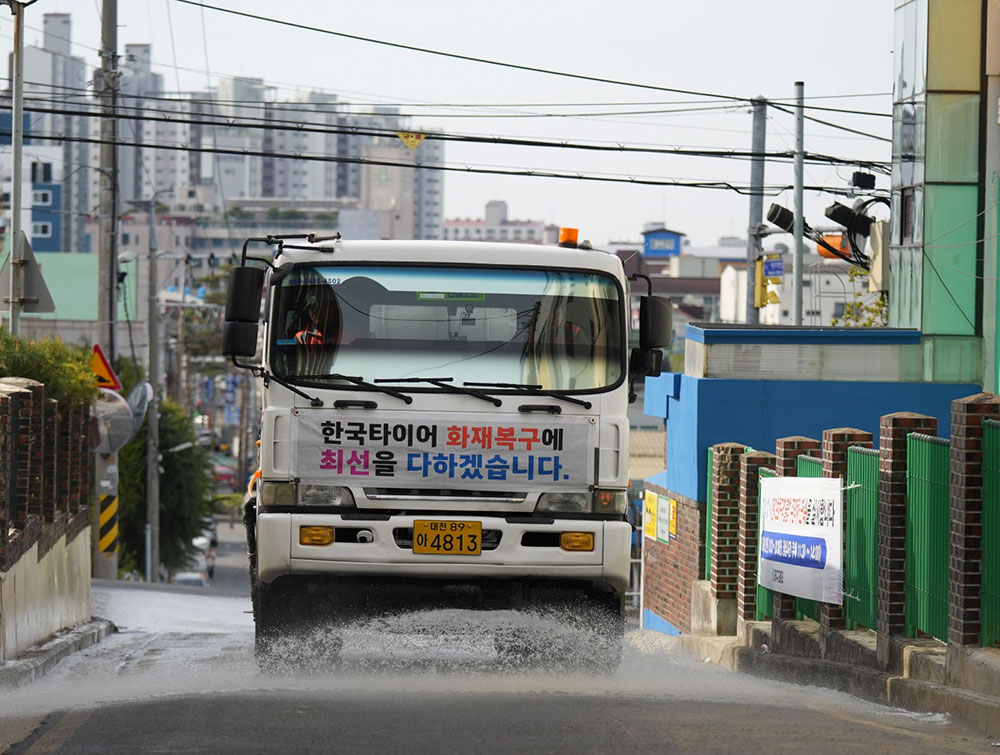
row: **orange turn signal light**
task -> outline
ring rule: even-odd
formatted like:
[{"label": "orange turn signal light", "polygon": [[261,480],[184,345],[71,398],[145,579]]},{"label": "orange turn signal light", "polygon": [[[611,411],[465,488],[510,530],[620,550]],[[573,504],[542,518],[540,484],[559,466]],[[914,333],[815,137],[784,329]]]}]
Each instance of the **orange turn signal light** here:
[{"label": "orange turn signal light", "polygon": [[560,546],[563,550],[572,551],[594,551],[594,534],[587,532],[563,532],[560,536]]},{"label": "orange turn signal light", "polygon": [[315,546],[325,546],[333,543],[335,538],[335,531],[333,527],[327,526],[300,526],[299,541],[300,545]]}]

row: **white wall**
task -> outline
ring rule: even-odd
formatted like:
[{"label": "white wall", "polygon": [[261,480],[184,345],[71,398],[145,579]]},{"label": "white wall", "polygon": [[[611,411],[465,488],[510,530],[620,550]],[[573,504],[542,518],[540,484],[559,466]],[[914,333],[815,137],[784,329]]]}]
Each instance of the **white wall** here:
[{"label": "white wall", "polygon": [[57,631],[91,620],[91,595],[90,591],[91,569],[90,528],[86,527],[68,543],[63,535],[39,561],[37,542],[6,572],[0,572],[0,661],[12,659]]}]

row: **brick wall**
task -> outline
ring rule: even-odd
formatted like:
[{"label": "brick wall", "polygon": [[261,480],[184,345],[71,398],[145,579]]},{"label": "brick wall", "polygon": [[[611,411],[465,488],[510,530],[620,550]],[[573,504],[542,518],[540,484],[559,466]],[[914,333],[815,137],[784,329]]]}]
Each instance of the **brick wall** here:
[{"label": "brick wall", "polygon": [[763,452],[744,453],[740,458],[739,533],[738,546],[737,617],[746,620],[754,620],[756,615],[759,491],[759,474],[762,467],[774,469],[776,458],[774,454]]},{"label": "brick wall", "polygon": [[72,539],[89,525],[90,472],[90,409],[60,409],[59,403],[45,398],[44,384],[21,378],[5,378],[0,381],[0,571],[6,571],[37,543],[40,558],[63,536]]},{"label": "brick wall", "polygon": [[711,544],[711,585],[713,597],[720,599],[735,599],[737,594],[739,531],[740,477],[740,457],[745,451],[745,445],[734,443],[715,444],[713,454]]},{"label": "brick wall", "polygon": [[1000,419],[1000,398],[991,394],[978,394],[952,402],[951,414],[951,443],[949,611],[948,642],[955,645],[973,645],[979,642],[981,627],[982,542],[983,484],[983,419]]},{"label": "brick wall", "polygon": [[882,416],[880,422],[877,556],[878,564],[877,629],[878,640],[877,653],[879,663],[884,667],[890,666],[890,637],[905,630],[905,584],[907,465],[907,435],[916,432],[932,435],[937,435],[937,418],[910,412],[899,412]]},{"label": "brick wall", "polygon": [[[848,449],[852,446],[873,448],[873,438],[872,433],[854,428],[843,427],[825,430],[823,434],[821,462],[823,478],[839,478],[846,481],[848,466]],[[843,629],[846,625],[844,607],[843,603],[838,604],[822,603],[820,607],[820,624],[825,629]],[[844,554],[843,545],[846,541],[846,531],[847,521],[846,508],[847,494],[843,492],[844,509],[842,513],[842,546],[841,553],[842,565]]]},{"label": "brick wall", "polygon": [[705,550],[703,541],[705,505],[678,495],[658,486],[647,483],[645,488],[664,498],[670,498],[676,501],[676,538],[666,542],[643,537],[644,607],[685,633],[691,631],[691,602],[692,584],[701,577],[704,567]]}]

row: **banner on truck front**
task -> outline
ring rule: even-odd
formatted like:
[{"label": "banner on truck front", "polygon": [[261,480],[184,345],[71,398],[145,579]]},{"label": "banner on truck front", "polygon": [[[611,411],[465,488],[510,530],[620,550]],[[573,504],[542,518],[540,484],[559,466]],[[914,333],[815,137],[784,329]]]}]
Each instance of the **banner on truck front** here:
[{"label": "banner on truck front", "polygon": [[534,488],[565,488],[586,489],[594,480],[593,450],[597,444],[596,426],[586,417],[547,417],[534,423],[517,417],[466,413],[445,421],[412,412],[390,413],[302,410],[293,422],[290,448],[292,475],[304,481],[326,481],[333,477],[357,481],[367,486],[431,488],[438,487],[516,491]]},{"label": "banner on truck front", "polygon": [[760,529],[758,568],[758,581],[762,586],[787,594],[828,603],[843,604],[843,481],[839,478],[772,477],[762,479],[759,507]]}]

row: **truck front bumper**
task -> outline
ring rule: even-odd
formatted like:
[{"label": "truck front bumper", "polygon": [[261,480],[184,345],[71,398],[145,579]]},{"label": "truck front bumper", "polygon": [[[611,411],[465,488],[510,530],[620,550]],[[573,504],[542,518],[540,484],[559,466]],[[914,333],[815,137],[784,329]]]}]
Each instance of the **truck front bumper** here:
[{"label": "truck front bumper", "polygon": [[[620,595],[628,588],[630,568],[631,526],[627,522],[557,519],[552,523],[523,521],[510,522],[504,517],[460,515],[441,517],[402,515],[368,520],[348,519],[336,514],[280,513],[259,513],[256,520],[257,577],[266,584],[283,575],[338,575],[443,579],[559,579],[608,584]],[[435,518],[457,521],[479,521],[484,534],[491,531],[494,541],[478,555],[443,555],[417,554],[399,533],[412,531],[414,520]],[[552,540],[551,534],[563,532],[592,533],[595,547],[592,551],[566,551],[557,545],[525,545],[525,533],[548,533],[547,542]],[[299,537],[300,527],[327,526],[350,534],[346,542],[336,540],[328,545],[302,545]],[[360,530],[366,531],[362,538],[371,542],[360,542],[356,539]]]}]

